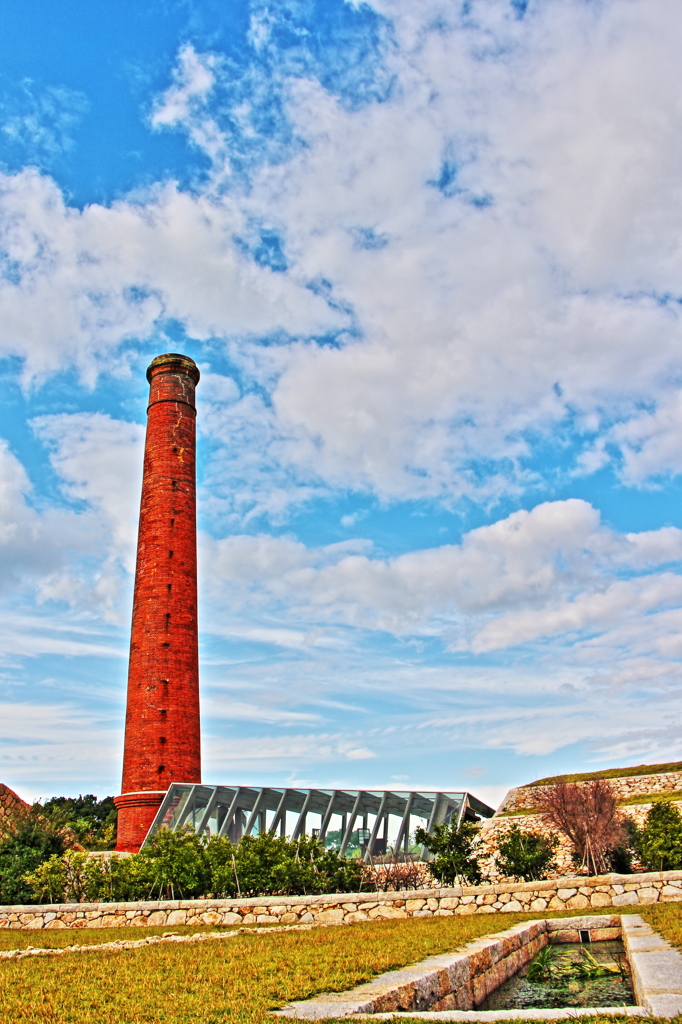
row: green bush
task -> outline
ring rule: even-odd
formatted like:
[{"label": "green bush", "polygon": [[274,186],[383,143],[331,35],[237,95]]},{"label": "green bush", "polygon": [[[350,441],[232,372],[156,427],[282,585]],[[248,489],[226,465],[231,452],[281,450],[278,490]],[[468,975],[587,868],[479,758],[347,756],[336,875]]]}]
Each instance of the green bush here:
[{"label": "green bush", "polygon": [[0,904],[18,904],[33,902],[33,893],[24,876],[35,869],[53,855],[60,856],[65,852],[66,840],[61,830],[41,814],[41,808],[37,805],[31,808],[14,811],[7,824],[3,823],[4,834],[0,840]]},{"label": "green bush", "polygon": [[522,832],[518,825],[514,825],[499,844],[499,852],[495,858],[498,869],[506,877],[520,878],[526,881],[543,879],[554,864],[554,855],[559,842],[558,837],[547,838],[535,832]]},{"label": "green bush", "polygon": [[461,880],[470,884],[478,884],[482,877],[479,865],[474,853],[475,844],[478,833],[478,827],[474,822],[463,821],[458,827],[455,822],[442,824],[435,827],[432,834],[422,828],[416,828],[414,840],[436,856],[429,868],[445,885],[452,885]]},{"label": "green bush", "polygon": [[673,870],[682,868],[682,816],[676,804],[668,800],[663,800],[653,805],[648,812],[644,826],[640,830],[631,822],[629,829],[636,852],[641,860],[649,870]]},{"label": "green bush", "polygon": [[159,829],[137,857],[148,864],[150,873],[153,879],[150,895],[160,898],[196,898],[210,892],[211,882],[210,866],[206,855],[205,840],[190,827],[186,827],[173,832],[165,828]]},{"label": "green bush", "polygon": [[270,832],[244,837],[236,845],[221,837],[204,838],[188,828],[175,831],[160,829],[139,854],[123,857],[90,857],[85,852],[70,851],[62,855],[55,854],[26,873],[24,883],[33,900],[40,902],[92,902],[125,901],[158,898],[183,898],[305,894],[359,891],[366,871],[361,862],[343,860],[336,850],[326,850],[318,838],[304,836],[294,842]]},{"label": "green bush", "polygon": [[154,891],[155,877],[151,860],[139,856],[102,858],[89,857],[86,852],[69,850],[62,856],[54,855],[25,875],[25,881],[33,896],[33,900],[42,903],[100,902],[123,902],[151,898]]},{"label": "green bush", "polygon": [[224,838],[214,837],[206,843],[206,854],[211,866],[212,891],[215,896],[238,896],[305,894],[358,891],[362,886],[365,870],[361,861],[341,858],[336,849],[325,849],[323,843],[316,837],[303,836],[295,841],[276,836],[273,832],[265,832],[255,836],[245,836],[235,846]]},{"label": "green bush", "polygon": [[630,819],[624,819],[625,840],[620,845],[607,852],[606,857],[610,871],[620,874],[629,874],[633,873],[633,857],[634,853],[633,836],[635,834],[629,826]]},{"label": "green bush", "polygon": [[42,805],[42,814],[60,828],[72,832],[79,844],[90,850],[110,850],[115,846],[116,840],[117,811],[111,796],[99,800],[92,793],[75,798],[63,797],[51,798]]}]

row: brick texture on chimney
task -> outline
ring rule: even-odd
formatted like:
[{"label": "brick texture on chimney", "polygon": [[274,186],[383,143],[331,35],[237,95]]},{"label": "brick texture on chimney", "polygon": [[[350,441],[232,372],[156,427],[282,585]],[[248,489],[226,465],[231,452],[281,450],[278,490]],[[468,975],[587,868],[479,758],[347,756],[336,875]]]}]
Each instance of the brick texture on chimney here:
[{"label": "brick texture on chimney", "polygon": [[196,423],[195,390],[200,374],[196,364],[186,356],[170,353],[154,358],[147,372],[150,388],[132,620],[123,769],[122,794],[114,799],[119,812],[117,850],[134,852],[139,849],[171,782],[201,782],[197,602],[196,511]]}]

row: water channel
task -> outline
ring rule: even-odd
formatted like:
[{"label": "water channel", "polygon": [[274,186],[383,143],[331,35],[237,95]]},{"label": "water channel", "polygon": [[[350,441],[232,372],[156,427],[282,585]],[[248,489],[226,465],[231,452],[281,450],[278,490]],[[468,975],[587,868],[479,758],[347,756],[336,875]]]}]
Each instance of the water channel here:
[{"label": "water channel", "polygon": [[[576,1007],[614,1007],[636,1004],[629,970],[622,940],[612,940],[595,943],[570,943],[547,947],[534,959],[533,964],[545,957],[549,966],[543,971],[529,964],[488,996],[476,1009],[481,1010]],[[589,958],[614,970],[606,976],[590,977],[587,972],[596,973]]]}]

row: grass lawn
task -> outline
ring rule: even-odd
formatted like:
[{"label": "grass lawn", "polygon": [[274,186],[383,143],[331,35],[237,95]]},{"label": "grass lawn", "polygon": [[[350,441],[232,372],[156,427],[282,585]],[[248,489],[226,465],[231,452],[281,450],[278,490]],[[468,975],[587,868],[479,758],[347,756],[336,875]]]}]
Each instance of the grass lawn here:
[{"label": "grass lawn", "polygon": [[[75,945],[86,945],[103,943],[126,939],[138,940],[151,935],[162,935],[170,933],[187,934],[234,931],[237,926],[214,926],[208,927],[204,925],[186,926],[165,925],[150,927],[132,926],[126,927],[87,929],[30,930],[14,930],[6,929],[0,930],[0,951],[30,947],[53,948]],[[264,925],[254,926],[243,927],[265,927]]]},{"label": "grass lawn", "polygon": [[630,777],[636,777],[682,770],[682,762],[673,762],[656,765],[643,765],[585,773],[571,774],[544,778],[530,783],[528,788],[553,784],[590,781],[596,779],[604,779]]},{"label": "grass lawn", "polygon": [[[154,946],[126,952],[98,952],[0,962],[0,1020],[54,1024],[171,1024],[266,1023],[268,1009],[327,990],[344,990],[383,971],[423,959],[430,954],[452,950],[478,936],[505,929],[518,921],[544,916],[535,914],[493,914],[361,923],[351,926],[285,933],[241,935],[228,942]],[[85,932],[62,931],[32,935],[28,944],[43,945],[43,938],[65,946],[75,941],[111,939],[180,929],[130,929]],[[682,945],[682,905],[670,904],[636,909],[674,943]],[[400,1024],[407,1024],[409,1017],[401,1013]],[[615,1017],[602,1018],[614,1024]]]}]

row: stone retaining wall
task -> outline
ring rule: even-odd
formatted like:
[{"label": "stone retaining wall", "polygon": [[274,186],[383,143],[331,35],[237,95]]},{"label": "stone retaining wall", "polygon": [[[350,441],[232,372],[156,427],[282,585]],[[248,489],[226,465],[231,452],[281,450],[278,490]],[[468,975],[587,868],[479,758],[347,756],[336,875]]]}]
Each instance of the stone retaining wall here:
[{"label": "stone retaining wall", "polygon": [[[555,855],[556,870],[552,874],[556,877],[571,873],[573,866],[573,848],[567,837],[543,820],[537,806],[539,796],[552,789],[552,785],[540,786],[532,784],[510,789],[493,818],[482,821],[476,851],[484,878],[491,883],[502,879],[495,860],[500,844],[515,825],[523,831],[535,832],[549,838],[555,837],[559,840]],[[641,827],[652,804],[652,797],[670,794],[673,799],[679,800],[679,795],[682,790],[682,771],[667,771],[638,776],[626,776],[606,779],[620,804],[623,813]],[[682,810],[682,801],[676,805]],[[644,867],[635,863],[635,867]]]},{"label": "stone retaining wall", "polygon": [[634,990],[637,1001],[652,1017],[677,1017],[682,1011],[682,955],[659,935],[637,914],[621,916],[623,940],[631,970]]},{"label": "stone retaining wall", "polygon": [[2,832],[3,821],[7,820],[15,811],[21,808],[28,809],[29,805],[19,798],[15,792],[5,785],[0,783],[0,836]]},{"label": "stone retaining wall", "polygon": [[503,877],[497,867],[496,858],[500,844],[508,835],[514,826],[520,827],[522,831],[532,832],[551,839],[556,837],[559,841],[554,854],[555,870],[548,875],[559,878],[570,874],[576,869],[573,860],[573,848],[568,838],[547,823],[538,815],[508,816],[483,820],[478,834],[475,853],[484,879],[489,883],[501,881]]},{"label": "stone retaining wall", "polygon": [[163,901],[118,903],[10,906],[0,907],[0,928],[27,929],[90,928],[135,926],[278,924],[315,923],[351,923],[363,920],[523,911],[584,910],[597,907],[646,905],[658,902],[682,902],[682,871],[630,875],[609,875],[593,877],[572,877],[536,882],[417,890],[408,892],[371,893],[218,900]]},{"label": "stone retaining wall", "polygon": [[[657,795],[682,791],[682,771],[669,771],[635,776],[610,777],[605,779],[619,801],[627,800],[637,796]],[[540,786],[531,784],[525,786],[517,787],[509,791],[497,811],[497,815],[521,813],[536,806],[538,796],[553,786]],[[647,802],[643,798],[642,803]]]},{"label": "stone retaining wall", "polygon": [[[547,943],[579,941],[579,929],[590,930],[590,941],[603,941],[621,937],[621,915],[603,915],[536,921],[519,924],[503,932],[470,942],[457,952],[437,955],[402,969],[389,971],[348,991],[320,994],[310,999],[290,1003],[272,1015],[308,1020],[345,1017],[349,1015],[423,1011],[469,1011],[483,1002],[485,998],[532,960]],[[496,1015],[489,1012],[489,1019]]]}]

